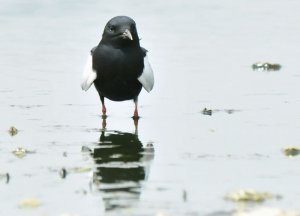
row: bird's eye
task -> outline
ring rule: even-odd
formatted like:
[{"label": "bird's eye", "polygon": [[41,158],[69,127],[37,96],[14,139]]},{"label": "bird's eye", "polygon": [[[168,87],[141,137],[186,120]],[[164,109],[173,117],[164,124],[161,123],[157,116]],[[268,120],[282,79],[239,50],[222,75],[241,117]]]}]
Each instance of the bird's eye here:
[{"label": "bird's eye", "polygon": [[108,30],[111,32],[115,31],[115,26],[111,25],[112,26],[108,26]]}]

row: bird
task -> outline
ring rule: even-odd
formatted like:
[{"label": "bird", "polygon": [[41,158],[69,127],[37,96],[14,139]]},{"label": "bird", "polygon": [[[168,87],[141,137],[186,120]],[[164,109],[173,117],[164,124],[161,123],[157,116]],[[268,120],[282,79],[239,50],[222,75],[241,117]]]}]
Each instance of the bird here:
[{"label": "bird", "polygon": [[152,91],[154,84],[154,74],[147,55],[148,51],[144,48],[140,46],[140,38],[139,38],[135,21],[131,18],[127,16],[116,16],[109,20],[105,26],[103,32],[102,37],[98,45],[91,49],[87,63],[84,69],[81,85],[81,88],[85,91],[87,91],[93,83],[99,95],[102,106],[102,117],[106,117],[106,113],[105,98],[114,101],[120,101],[133,100],[135,106],[134,107],[133,119],[139,119],[138,108],[138,97],[143,87],[148,92]]}]

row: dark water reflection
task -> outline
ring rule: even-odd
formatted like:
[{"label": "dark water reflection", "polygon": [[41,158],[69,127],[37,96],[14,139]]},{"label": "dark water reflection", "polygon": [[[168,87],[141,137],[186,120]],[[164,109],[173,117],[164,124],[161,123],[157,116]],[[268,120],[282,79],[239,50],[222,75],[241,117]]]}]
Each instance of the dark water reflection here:
[{"label": "dark water reflection", "polygon": [[103,200],[105,204],[105,210],[107,211],[119,208],[129,207],[139,199],[141,192],[142,182],[148,179],[150,164],[154,157],[154,150],[152,144],[148,144],[144,147],[142,142],[139,139],[137,134],[114,131],[101,131],[99,146],[95,148],[92,154],[97,166],[97,170],[94,174],[94,183],[99,185],[98,189],[102,192]]}]

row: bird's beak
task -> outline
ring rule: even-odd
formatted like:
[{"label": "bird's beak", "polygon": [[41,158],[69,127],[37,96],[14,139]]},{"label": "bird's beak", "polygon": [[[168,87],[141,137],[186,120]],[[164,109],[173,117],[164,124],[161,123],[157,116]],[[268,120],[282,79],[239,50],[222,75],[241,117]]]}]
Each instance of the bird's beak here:
[{"label": "bird's beak", "polygon": [[133,40],[133,39],[132,35],[128,29],[126,29],[122,35],[124,40],[126,38],[127,38],[131,40]]}]

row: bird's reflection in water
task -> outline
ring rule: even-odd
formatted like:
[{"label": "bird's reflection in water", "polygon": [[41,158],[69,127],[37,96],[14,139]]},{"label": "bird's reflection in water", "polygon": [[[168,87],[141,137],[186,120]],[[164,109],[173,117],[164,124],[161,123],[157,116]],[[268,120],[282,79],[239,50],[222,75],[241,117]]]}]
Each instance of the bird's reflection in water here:
[{"label": "bird's reflection in water", "polygon": [[99,185],[99,189],[102,193],[106,211],[108,211],[119,208],[129,207],[138,200],[141,192],[141,183],[146,180],[149,173],[150,164],[154,157],[154,150],[152,144],[143,145],[136,134],[113,131],[103,131],[101,134],[99,146],[94,149],[93,156],[97,166],[97,170],[95,171],[93,179],[94,183]]}]

